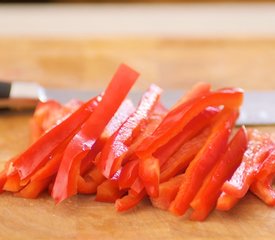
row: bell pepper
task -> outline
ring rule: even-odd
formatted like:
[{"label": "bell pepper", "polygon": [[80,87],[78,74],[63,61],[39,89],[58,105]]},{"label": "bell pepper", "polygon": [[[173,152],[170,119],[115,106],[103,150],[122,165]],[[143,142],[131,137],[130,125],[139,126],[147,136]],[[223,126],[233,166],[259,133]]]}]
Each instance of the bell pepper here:
[{"label": "bell pepper", "polygon": [[203,147],[192,161],[186,170],[185,175],[184,181],[182,183],[175,199],[171,204],[169,208],[170,211],[177,215],[183,215],[189,207],[189,205],[195,196],[202,185],[209,171],[213,168],[220,156],[225,151],[227,144],[228,139],[230,135],[231,131],[234,126],[238,114],[237,110],[225,109],[221,113],[220,118],[215,122],[209,137]]},{"label": "bell pepper", "polygon": [[54,100],[49,100],[45,102],[39,102],[36,107],[30,123],[31,129],[31,137],[32,137],[31,141],[34,142],[43,134],[50,129],[61,122],[66,118],[73,112],[77,110],[77,109],[84,103],[78,100],[74,99],[63,105],[58,102]]},{"label": "bell pepper", "polygon": [[13,164],[15,168],[18,172],[21,179],[27,178],[29,176],[40,167],[44,165],[47,162],[48,158],[53,151],[68,138],[72,138],[77,130],[88,118],[95,107],[98,103],[97,99],[93,98],[84,104],[76,111],[67,118],[62,122],[53,128],[48,131],[43,135],[15,160]]},{"label": "bell pepper", "polygon": [[99,152],[102,151],[103,147],[105,144],[108,138],[112,136],[118,129],[134,111],[135,109],[131,100],[126,99],[121,105],[118,110],[107,125],[104,130],[99,139],[97,139],[91,150],[86,157],[82,160],[80,170],[80,175],[82,175],[86,173],[94,164],[96,160],[96,158]]},{"label": "bell pepper", "polygon": [[178,175],[169,179],[168,181],[164,182],[159,185],[159,193],[158,197],[154,198],[151,197],[150,199],[154,207],[160,208],[160,209],[164,210],[168,210],[169,207],[171,203],[175,198],[181,184],[184,178],[184,174],[179,174],[181,175]]},{"label": "bell pepper", "polygon": [[208,125],[210,124],[213,119],[220,111],[218,108],[208,107],[190,121],[178,135],[171,139],[168,143],[161,147],[154,153],[153,154],[154,157],[158,158],[160,162],[160,166],[162,166],[168,159],[173,154],[177,151],[177,149],[189,140],[195,136],[203,129]]},{"label": "bell pepper", "polygon": [[134,182],[138,176],[138,159],[133,160],[128,162],[122,167],[120,176],[118,180],[120,189],[126,189],[131,187],[131,186]]},{"label": "bell pepper", "polygon": [[97,187],[97,191],[95,200],[97,201],[104,202],[110,202],[110,203],[114,202],[121,197],[126,192],[124,191],[119,189],[118,185],[118,181],[115,179],[106,179],[104,182]]},{"label": "bell pepper", "polygon": [[47,189],[47,188],[49,184],[52,180],[53,179],[52,177],[48,177],[48,178],[41,179],[32,181],[29,183],[23,188],[18,192],[15,195],[19,197],[30,198],[37,198],[40,193]]},{"label": "bell pepper", "polygon": [[268,205],[273,206],[275,206],[275,190],[273,185],[275,177],[275,147],[270,154],[264,161],[259,172],[256,177],[256,178],[250,187],[250,190],[264,202]]},{"label": "bell pepper", "polygon": [[141,159],[144,158],[149,157],[159,148],[165,144],[174,137],[196,116],[206,108],[210,106],[222,106],[233,109],[239,108],[242,103],[243,99],[243,91],[240,89],[235,89],[231,88],[229,89],[222,89],[222,90],[210,93],[208,95],[199,97],[186,102],[171,110],[165,117],[161,123],[151,136],[148,137],[143,143],[136,151],[136,153]]},{"label": "bell pepper", "polygon": [[125,65],[121,65],[115,74],[112,80],[108,86],[101,100],[90,116],[81,127],[79,131],[74,136],[66,148],[58,171],[52,191],[52,196],[57,203],[77,193],[77,183],[82,159],[87,155],[96,141],[100,136],[104,129],[115,113],[128,93],[130,89],[138,77],[138,73],[131,69]]},{"label": "bell pepper", "polygon": [[[172,139],[165,145],[156,151],[153,155],[156,159],[151,159],[153,162],[159,160],[161,169],[166,169],[169,165],[169,167],[164,174],[161,181],[167,180],[173,176],[173,172],[179,170],[178,168],[181,168],[182,164],[184,165],[182,158],[186,159],[187,167],[188,163],[187,160],[191,160],[191,157],[194,156],[200,145],[196,147],[194,146],[188,149],[188,153],[192,155],[182,155],[182,153],[175,154],[179,161],[173,161],[176,159],[172,157],[169,162],[169,158],[181,145],[201,131],[202,129],[210,123],[217,114],[219,110],[215,108],[209,107],[193,119],[187,125],[177,136]],[[153,170],[155,171],[154,175],[156,176],[154,184],[156,186],[151,189],[156,192],[149,193],[155,196],[159,194],[157,192],[159,181],[159,168],[157,167]],[[134,174],[128,175],[132,177],[131,181],[134,185],[133,184],[132,189],[136,192],[140,192],[143,188],[139,179],[134,184],[133,176],[137,176],[135,171]],[[142,180],[141,174],[148,172],[149,174],[152,173],[153,169],[148,169],[146,161],[140,161],[139,168],[141,172],[139,176],[140,176]],[[154,179],[149,177],[143,176],[143,181],[147,182],[147,185],[152,186],[153,184],[149,179],[153,180]],[[185,148],[183,149],[180,148],[181,152],[182,150],[186,153]],[[123,172],[127,170],[122,170],[122,175],[124,178]],[[142,167],[147,168],[143,170],[142,171]],[[165,164],[168,159],[169,163]],[[190,147],[190,143],[186,146]],[[172,176],[168,175],[172,173]]]},{"label": "bell pepper", "polygon": [[169,158],[161,168],[160,177],[160,181],[161,183],[167,181],[171,178],[184,171],[188,166],[195,156],[203,146],[205,143],[207,139],[210,132],[210,131],[209,127],[201,133],[184,144]]},{"label": "bell pepper", "polygon": [[151,85],[149,89],[145,93],[142,98],[136,110],[122,125],[115,134],[110,137],[106,143],[101,153],[99,161],[97,163],[98,168],[100,169],[105,177],[109,178],[113,176],[121,166],[123,160],[128,150],[128,147],[136,136],[140,133],[141,125],[145,123],[149,119],[148,115],[153,111],[154,107],[158,102],[161,93],[161,89],[155,85]]},{"label": "bell pepper", "polygon": [[228,144],[226,152],[219,159],[213,169],[209,173],[203,184],[200,189],[191,203],[191,206],[194,210],[190,217],[193,220],[197,220],[201,221],[205,219],[216,205],[217,200],[221,193],[221,188],[223,184],[226,180],[230,178],[236,169],[240,164],[244,153],[247,147],[247,136],[246,131],[244,127],[239,129],[239,130],[229,144]]},{"label": "bell pepper", "polygon": [[120,198],[115,201],[115,207],[118,212],[121,212],[126,211],[130,209],[135,207],[136,206],[143,200],[146,195],[146,193],[145,191],[141,191],[139,194],[133,194],[131,190],[129,190],[127,195],[123,196],[125,197]]},{"label": "bell pepper", "polygon": [[207,95],[209,92],[210,94],[211,85],[208,83],[202,82],[198,82],[200,83],[195,84],[190,91],[189,91],[185,94],[184,94],[182,98],[180,98],[177,102],[171,109],[173,109],[186,102],[194,99],[200,97]]},{"label": "bell pepper", "polygon": [[234,207],[239,201],[241,199],[232,196],[224,192],[222,192],[217,201],[216,208],[218,210],[223,211],[227,211]]},{"label": "bell pepper", "polygon": [[240,199],[247,193],[251,184],[254,180],[260,169],[263,162],[269,154],[272,149],[273,149],[274,145],[269,135],[265,133],[260,132],[254,129],[248,132],[248,137],[249,141],[248,144],[248,148],[244,155],[244,156],[240,165],[234,173],[230,180],[226,181],[222,186],[222,190],[226,193]]}]

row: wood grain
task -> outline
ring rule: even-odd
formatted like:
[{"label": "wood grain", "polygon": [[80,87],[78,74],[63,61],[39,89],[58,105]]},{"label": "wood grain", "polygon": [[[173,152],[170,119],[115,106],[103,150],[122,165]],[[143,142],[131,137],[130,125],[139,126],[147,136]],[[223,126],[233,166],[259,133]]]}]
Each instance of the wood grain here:
[{"label": "wood grain", "polygon": [[[275,89],[275,81],[273,72],[275,59],[275,40],[269,39],[247,40],[243,39],[219,40],[148,39],[0,39],[0,78],[12,80],[33,80],[50,87],[61,87],[91,89],[104,87],[117,66],[121,62],[125,62],[142,72],[142,77],[135,88],[144,88],[152,82],[159,84],[164,88],[188,88],[198,80],[211,82],[214,87],[228,86],[232,85],[243,87],[247,89]],[[94,202],[92,196],[75,196],[56,206],[47,194],[35,200],[21,199],[5,193],[0,196],[0,239],[128,239],[273,239],[275,235],[274,223],[275,219],[275,210],[266,206],[251,194],[247,195],[236,208],[228,213],[215,211],[204,223],[188,221],[187,217],[179,218],[168,213],[154,208],[146,201],[132,211],[124,214],[115,213],[113,205]],[[31,113],[2,113],[0,115],[0,160],[1,166],[8,159],[17,154],[28,146],[29,132],[28,125]],[[271,126],[260,128],[268,132],[275,132],[275,128]]]}]

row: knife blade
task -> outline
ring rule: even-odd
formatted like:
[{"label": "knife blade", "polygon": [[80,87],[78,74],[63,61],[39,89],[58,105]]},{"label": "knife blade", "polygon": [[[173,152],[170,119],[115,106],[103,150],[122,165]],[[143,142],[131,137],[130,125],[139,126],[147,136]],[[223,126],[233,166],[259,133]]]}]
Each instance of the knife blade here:
[{"label": "knife blade", "polygon": [[[38,101],[45,101],[49,99],[53,99],[63,103],[65,103],[72,99],[87,100],[101,92],[100,90],[85,90],[63,89],[58,89],[44,88],[35,83],[14,82],[12,83],[0,82],[0,108],[31,108],[35,107]],[[273,104],[275,101],[275,91],[245,91],[244,102],[242,106],[237,124],[240,125],[271,125],[275,124],[275,112]],[[161,100],[166,107],[170,107],[186,92],[183,90],[168,89],[163,92]],[[136,104],[137,104],[142,95],[143,91],[135,90],[129,94],[130,99]]]}]

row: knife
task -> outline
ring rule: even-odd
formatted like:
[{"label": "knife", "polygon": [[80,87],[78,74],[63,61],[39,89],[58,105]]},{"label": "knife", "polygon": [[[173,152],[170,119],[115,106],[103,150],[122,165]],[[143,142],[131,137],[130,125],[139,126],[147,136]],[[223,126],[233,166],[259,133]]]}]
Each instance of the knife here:
[{"label": "knife", "polygon": [[[51,89],[41,87],[39,84],[31,82],[14,82],[10,83],[6,82],[0,82],[0,109],[6,108],[19,109],[34,108],[38,101],[42,101],[43,102],[49,99],[53,99],[63,103],[65,103],[72,99],[87,100],[101,92],[101,91],[90,90],[90,91],[67,89]],[[240,113],[240,116],[237,123],[239,125],[245,124],[246,125],[270,125],[275,124],[275,112],[273,104],[275,103],[275,91],[245,91],[244,100]],[[171,89],[169,90],[165,90],[162,96],[161,100],[167,108],[171,106],[184,94],[184,90],[177,90]],[[129,95],[129,96],[136,105],[142,95],[142,91],[133,90]]]}]

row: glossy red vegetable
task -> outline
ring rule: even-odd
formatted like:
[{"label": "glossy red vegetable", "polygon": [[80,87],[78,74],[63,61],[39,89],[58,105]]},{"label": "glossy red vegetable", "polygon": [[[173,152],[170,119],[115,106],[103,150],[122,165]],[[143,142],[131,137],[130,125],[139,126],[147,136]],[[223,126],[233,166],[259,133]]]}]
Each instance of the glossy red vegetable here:
[{"label": "glossy red vegetable", "polygon": [[224,182],[231,177],[234,172],[239,165],[242,159],[242,157],[247,147],[247,136],[246,131],[243,126],[236,134],[229,144],[228,144],[226,152],[219,159],[213,169],[209,173],[203,184],[200,189],[191,203],[191,207],[195,210],[192,212],[191,219],[193,220],[197,220],[201,221],[205,219],[215,206],[218,198],[221,193],[221,188]]},{"label": "glossy red vegetable", "polygon": [[234,173],[230,180],[226,181],[223,186],[222,189],[224,192],[237,198],[242,198],[248,191],[251,184],[254,180],[260,169],[263,162],[269,154],[272,149],[273,149],[274,145],[269,135],[265,133],[260,132],[257,130],[248,131],[248,139],[249,139],[247,151],[245,153],[241,163],[237,170]]},{"label": "glossy red vegetable", "polygon": [[97,163],[98,168],[102,171],[103,175],[108,178],[114,175],[121,166],[124,157],[128,150],[128,147],[131,143],[135,136],[139,134],[143,123],[144,125],[148,119],[149,121],[149,114],[153,111],[154,107],[158,102],[161,93],[161,89],[155,85],[151,85],[147,92],[143,96],[136,111],[125,121],[115,134],[110,137],[107,142],[101,153],[99,160]]},{"label": "glossy red vegetable", "polygon": [[72,138],[81,125],[85,122],[93,111],[95,107],[98,103],[98,99],[91,99],[80,107],[79,109],[72,114],[62,122],[55,127],[48,131],[35,142],[24,152],[15,160],[13,164],[15,168],[18,172],[21,179],[23,179],[29,176],[40,167],[44,165],[47,162],[48,158],[53,151],[68,138]]},{"label": "glossy red vegetable", "polygon": [[152,155],[157,149],[165,144],[174,137],[196,116],[206,108],[210,106],[224,106],[232,109],[237,108],[242,104],[243,98],[243,91],[239,89],[225,89],[210,93],[208,95],[193,99],[180,105],[169,112],[159,126],[152,135],[147,138],[143,143],[136,151],[137,155],[141,158],[145,158]]},{"label": "glossy red vegetable", "polygon": [[238,115],[237,110],[231,110],[225,109],[220,117],[214,125],[210,135],[206,143],[196,156],[194,160],[191,162],[186,171],[184,180],[182,183],[175,199],[171,204],[169,208],[170,211],[177,215],[183,215],[189,207],[189,205],[197,193],[209,171],[211,171],[213,167],[216,163],[218,159],[225,150],[229,136]]},{"label": "glossy red vegetable", "polygon": [[256,177],[256,180],[251,184],[250,189],[250,190],[264,202],[268,205],[273,206],[275,206],[275,189],[273,185],[274,184],[275,176],[275,147],[270,154],[264,161],[259,172]]},{"label": "glossy red vegetable", "polygon": [[150,199],[153,205],[154,206],[163,210],[168,210],[169,207],[171,203],[175,198],[181,184],[184,178],[184,174],[180,174],[172,178],[167,181],[160,184],[159,187],[159,193],[158,197],[154,198],[151,197]]},{"label": "glossy red vegetable", "polygon": [[108,123],[119,107],[131,88],[139,74],[125,65],[121,65],[113,77],[97,107],[96,107],[91,115],[85,122],[74,136],[66,148],[58,171],[52,191],[52,196],[57,203],[77,193],[77,186],[78,176],[80,172],[80,168],[81,162],[89,152],[96,141],[100,136]]}]

